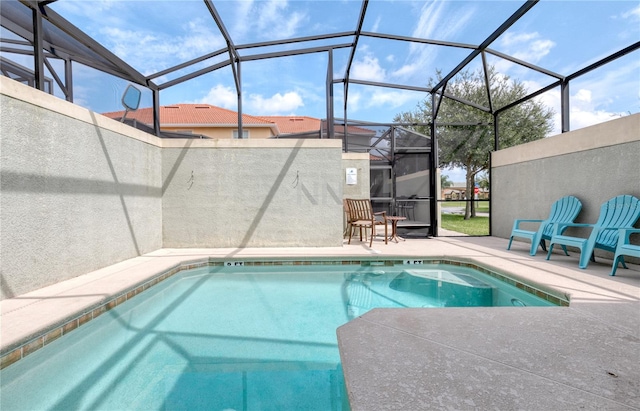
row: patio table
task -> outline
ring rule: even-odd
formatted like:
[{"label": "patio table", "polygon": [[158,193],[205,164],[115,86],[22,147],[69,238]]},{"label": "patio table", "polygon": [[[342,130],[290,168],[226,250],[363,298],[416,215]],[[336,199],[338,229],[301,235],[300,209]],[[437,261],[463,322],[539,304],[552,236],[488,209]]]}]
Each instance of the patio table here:
[{"label": "patio table", "polygon": [[397,244],[399,239],[405,241],[405,239],[397,235],[397,227],[398,221],[406,220],[406,217],[402,216],[387,216],[386,219],[392,223],[392,230],[390,238],[389,236],[389,241],[394,240]]}]

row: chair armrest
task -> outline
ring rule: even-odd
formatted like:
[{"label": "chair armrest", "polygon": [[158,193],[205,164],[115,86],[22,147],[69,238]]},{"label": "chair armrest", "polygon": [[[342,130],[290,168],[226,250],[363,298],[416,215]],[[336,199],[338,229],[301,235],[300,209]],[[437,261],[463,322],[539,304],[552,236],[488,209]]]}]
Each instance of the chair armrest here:
[{"label": "chair armrest", "polygon": [[537,219],[516,219],[515,221],[514,219],[513,230],[519,229],[520,222],[521,223],[540,223],[544,221],[545,220]]},{"label": "chair armrest", "polygon": [[375,220],[375,216],[381,215],[386,223],[387,218],[386,217],[386,211],[380,211],[382,212],[377,212],[373,213],[374,217]]},{"label": "chair armrest", "polygon": [[619,238],[618,245],[627,244],[630,242],[630,238],[631,234],[638,233],[640,233],[640,229],[632,228],[622,228],[617,230],[619,230]]},{"label": "chair armrest", "polygon": [[592,228],[596,225],[592,224],[580,223],[556,223],[555,225],[554,223],[553,235],[560,235],[568,228]]}]

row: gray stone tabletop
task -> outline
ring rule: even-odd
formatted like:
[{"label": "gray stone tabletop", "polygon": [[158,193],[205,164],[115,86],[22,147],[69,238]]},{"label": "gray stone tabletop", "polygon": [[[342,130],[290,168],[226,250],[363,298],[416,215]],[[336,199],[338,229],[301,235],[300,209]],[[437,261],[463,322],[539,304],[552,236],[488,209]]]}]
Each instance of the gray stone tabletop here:
[{"label": "gray stone tabletop", "polygon": [[400,410],[615,410],[640,409],[640,338],[578,310],[558,307],[489,308],[375,309],[339,328],[337,332],[347,390],[353,411]]}]

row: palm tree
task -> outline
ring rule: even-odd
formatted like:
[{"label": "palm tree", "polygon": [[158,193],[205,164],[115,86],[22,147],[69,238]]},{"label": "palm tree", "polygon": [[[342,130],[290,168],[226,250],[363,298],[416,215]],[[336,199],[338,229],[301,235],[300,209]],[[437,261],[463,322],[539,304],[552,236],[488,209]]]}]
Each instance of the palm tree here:
[{"label": "palm tree", "polygon": [[449,176],[445,175],[441,175],[441,188],[447,188],[452,186],[453,184],[453,183],[449,178]]},{"label": "palm tree", "polygon": [[490,186],[489,181],[488,175],[486,172],[482,172],[476,180],[476,182],[480,188],[481,188],[486,191],[488,191]]}]

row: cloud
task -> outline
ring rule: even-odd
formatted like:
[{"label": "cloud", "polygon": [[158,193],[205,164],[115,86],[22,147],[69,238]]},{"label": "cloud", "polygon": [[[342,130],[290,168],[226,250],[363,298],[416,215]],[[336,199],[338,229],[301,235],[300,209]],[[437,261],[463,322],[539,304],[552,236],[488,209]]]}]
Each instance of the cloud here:
[{"label": "cloud", "polygon": [[119,2],[112,0],[94,0],[90,2],[60,2],[55,5],[55,9],[63,14],[69,13],[87,16],[99,16],[103,12],[111,9]]},{"label": "cloud", "polygon": [[618,38],[625,41],[637,41],[638,35],[640,31],[640,5],[637,5],[632,8],[622,13],[612,16],[610,18],[616,22],[613,24],[622,24],[627,29],[621,30],[618,34]]},{"label": "cloud", "polygon": [[362,108],[361,105],[361,101],[363,101],[363,97],[361,93],[357,92],[349,91],[348,98],[348,104],[347,108],[348,112],[352,113],[356,113],[357,112]]},{"label": "cloud", "polygon": [[539,36],[539,34],[535,32],[529,33],[519,33],[507,32],[500,38],[500,42],[502,46],[507,47],[513,47],[513,46],[517,47],[522,44],[533,40]]},{"label": "cloud", "polygon": [[637,5],[637,6],[622,14],[621,15],[620,17],[624,19],[630,19],[634,21],[640,21],[640,5]]},{"label": "cloud", "polygon": [[466,182],[466,170],[464,169],[453,167],[446,167],[441,170],[441,175],[445,175],[449,177],[449,180],[453,183],[461,184]]},{"label": "cloud", "polygon": [[[115,0],[91,0],[93,1],[53,2],[51,7],[80,28],[130,65],[147,75],[221,48],[225,45],[221,35],[211,21],[210,16],[196,16],[192,18],[181,18],[190,14],[181,12],[186,7],[167,2],[159,2],[156,7],[148,8],[150,3]],[[149,12],[149,18],[140,19],[141,13]],[[173,18],[171,25],[161,23]]]},{"label": "cloud", "polygon": [[351,113],[356,113],[362,110],[383,108],[384,110],[393,111],[409,102],[417,101],[415,92],[403,90],[397,90],[376,88],[374,89],[369,88],[365,90],[349,91],[348,111]]},{"label": "cloud", "polygon": [[[575,130],[615,119],[624,115],[624,113],[612,111],[605,108],[606,103],[597,98],[600,92],[596,89],[580,88],[569,96],[569,109],[570,129]],[[550,134],[551,135],[561,134],[561,98],[559,89],[555,89],[536,97],[535,100],[554,110],[555,114],[553,119],[554,127]],[[529,86],[535,88],[541,88],[536,83]]]},{"label": "cloud", "polygon": [[[469,23],[475,12],[476,6],[471,4],[468,7],[455,11],[447,9],[447,2],[425,2],[420,11],[420,15],[412,33],[412,37],[427,39],[449,40],[454,38],[455,34],[463,30]],[[424,68],[432,66],[438,57],[438,48],[433,46],[428,46],[423,44],[411,43],[409,46],[409,52],[404,65],[392,72],[392,76],[403,81],[411,81],[424,73]],[[423,78],[420,81],[424,82]]]},{"label": "cloud", "polygon": [[105,39],[105,46],[126,62],[148,75],[188,60],[208,53],[224,46],[224,42],[221,36],[209,30],[209,26],[199,19],[184,24],[178,34],[165,32],[154,32],[143,30],[126,30],[116,27],[104,27],[100,30]]},{"label": "cloud", "polygon": [[259,94],[250,94],[246,103],[248,107],[246,111],[253,113],[259,113],[259,115],[275,115],[280,114],[285,115],[290,114],[294,114],[296,110],[304,106],[302,98],[297,92],[291,91],[284,94],[277,93],[270,97],[266,98]]},{"label": "cloud", "polygon": [[383,107],[394,109],[401,106],[410,101],[416,100],[415,92],[406,91],[388,90],[377,89],[373,92],[369,101],[369,107]]},{"label": "cloud", "polygon": [[[237,41],[246,36],[253,26],[262,38],[266,39],[295,37],[296,33],[303,24],[308,21],[308,16],[302,12],[288,12],[288,0],[279,0],[257,1],[250,0],[238,2],[234,30],[234,39]],[[250,22],[247,16],[256,16]]]},{"label": "cloud", "polygon": [[507,54],[518,59],[534,64],[538,62],[549,53],[556,43],[551,40],[542,38],[539,33],[535,32],[525,33],[516,33],[508,32],[499,38],[499,47]]},{"label": "cloud", "polygon": [[608,111],[602,108],[598,109],[598,104],[594,100],[592,91],[587,89],[579,89],[576,93],[571,96],[570,115],[571,129],[573,130],[582,128],[607,121],[609,121],[622,116],[622,113],[616,113]]},{"label": "cloud", "polygon": [[420,63],[415,62],[413,63],[407,64],[392,72],[392,76],[395,77],[400,78],[404,78],[409,77],[415,73],[420,69]]},{"label": "cloud", "polygon": [[371,28],[371,32],[377,32],[379,28],[380,22],[381,24],[382,18],[379,16],[378,16],[375,21],[372,27]]},{"label": "cloud", "polygon": [[237,94],[235,90],[223,85],[219,84],[214,87],[210,89],[206,96],[194,102],[196,103],[209,104],[224,108],[233,110],[237,110]]},{"label": "cloud", "polygon": [[[302,107],[304,107],[303,97],[296,91],[290,91],[283,94],[277,93],[268,98],[260,94],[255,94],[243,95],[243,112],[252,115],[286,115],[293,114]],[[193,102],[194,103],[210,104],[232,110],[237,110],[237,94],[234,88],[229,87],[222,84],[219,84],[214,87],[203,97]]]},{"label": "cloud", "polygon": [[254,0],[246,0],[242,1],[236,2],[235,14],[233,32],[238,39],[244,38],[251,26],[247,24],[246,17],[252,15],[252,9],[254,6]]},{"label": "cloud", "polygon": [[385,80],[386,76],[385,70],[381,67],[377,58],[367,54],[363,59],[355,61],[352,64],[350,77],[353,79],[382,82]]}]

